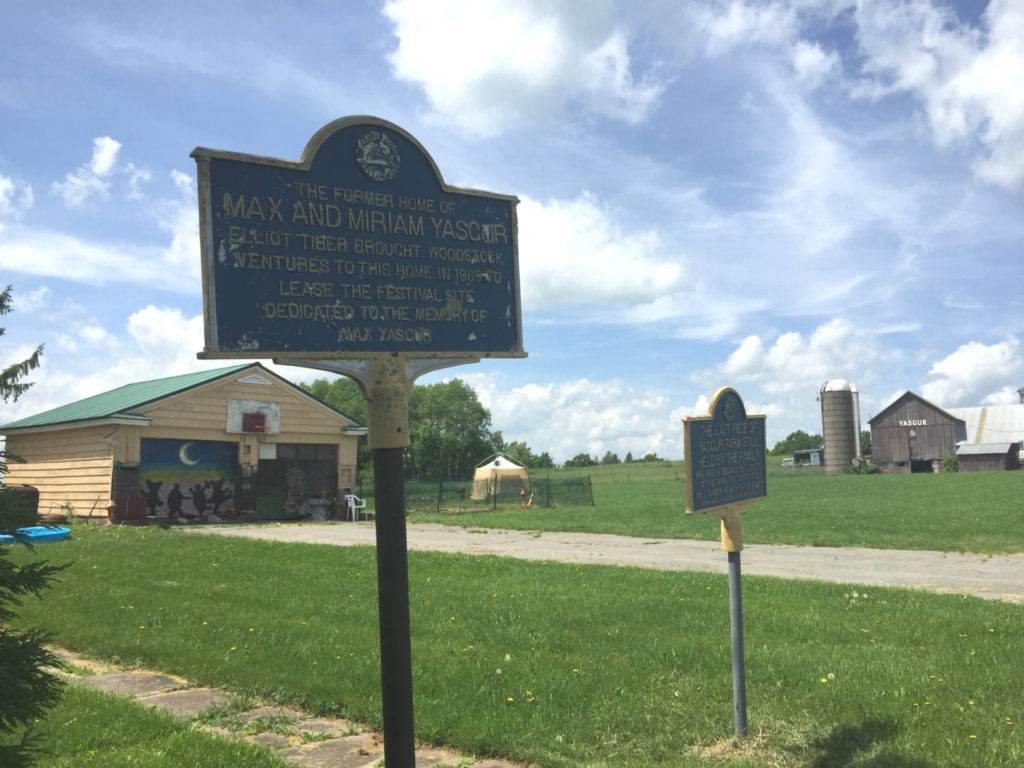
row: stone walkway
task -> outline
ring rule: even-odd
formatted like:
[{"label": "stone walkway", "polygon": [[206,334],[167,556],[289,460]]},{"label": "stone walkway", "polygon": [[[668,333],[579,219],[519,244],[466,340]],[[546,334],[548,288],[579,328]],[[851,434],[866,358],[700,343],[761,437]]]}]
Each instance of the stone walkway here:
[{"label": "stone walkway", "polygon": [[[315,717],[298,710],[276,706],[260,706],[244,709],[235,696],[220,690],[196,687],[183,678],[142,670],[122,670],[109,665],[103,665],[64,650],[56,650],[67,666],[77,668],[79,674],[66,670],[58,672],[68,683],[83,685],[111,694],[131,697],[141,704],[160,708],[189,720],[215,707],[226,711],[212,723],[194,724],[198,728],[221,738],[243,740],[268,747],[288,762],[308,768],[375,768],[383,762],[383,743],[381,734],[368,730],[359,724],[341,718]],[[495,759],[476,760],[446,749],[422,746],[416,750],[415,760],[417,768],[522,768],[521,764]]]}]

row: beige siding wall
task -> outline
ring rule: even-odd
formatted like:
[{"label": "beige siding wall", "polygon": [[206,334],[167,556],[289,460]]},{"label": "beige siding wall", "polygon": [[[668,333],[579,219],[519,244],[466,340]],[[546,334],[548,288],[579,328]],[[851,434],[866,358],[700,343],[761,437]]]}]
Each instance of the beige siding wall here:
[{"label": "beige siding wall", "polygon": [[29,434],[7,436],[7,451],[26,459],[26,463],[10,463],[3,483],[9,485],[28,484],[40,490],[39,509],[41,514],[60,511],[70,505],[78,516],[106,515],[105,504],[110,499],[114,426],[47,431]]}]

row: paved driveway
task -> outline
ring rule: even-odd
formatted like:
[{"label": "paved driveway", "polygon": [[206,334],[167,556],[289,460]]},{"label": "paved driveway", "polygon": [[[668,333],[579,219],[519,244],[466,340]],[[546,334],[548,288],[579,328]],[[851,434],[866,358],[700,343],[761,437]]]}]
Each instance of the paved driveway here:
[{"label": "paved driveway", "polygon": [[[756,545],[745,545],[742,555],[743,573],[864,585],[908,587],[946,593],[960,593],[1024,604],[1024,555],[990,556],[922,551]],[[584,563],[642,567],[669,570],[727,573],[727,559],[718,542],[669,539],[649,539],[603,534],[517,531],[418,524],[407,525],[408,549]],[[375,529],[372,523],[342,523],[325,525],[295,524],[277,526],[193,527],[184,529],[192,532],[258,538],[278,541],[331,544],[343,546],[375,544]]]}]

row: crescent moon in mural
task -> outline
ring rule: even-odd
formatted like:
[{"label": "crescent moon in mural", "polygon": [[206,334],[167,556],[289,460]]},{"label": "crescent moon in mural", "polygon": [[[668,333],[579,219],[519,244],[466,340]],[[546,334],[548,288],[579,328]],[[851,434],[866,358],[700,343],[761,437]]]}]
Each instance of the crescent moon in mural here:
[{"label": "crescent moon in mural", "polygon": [[182,445],[179,451],[179,457],[182,463],[191,466],[193,466],[199,463],[200,459],[190,459],[187,453],[187,449],[193,444],[190,441]]}]

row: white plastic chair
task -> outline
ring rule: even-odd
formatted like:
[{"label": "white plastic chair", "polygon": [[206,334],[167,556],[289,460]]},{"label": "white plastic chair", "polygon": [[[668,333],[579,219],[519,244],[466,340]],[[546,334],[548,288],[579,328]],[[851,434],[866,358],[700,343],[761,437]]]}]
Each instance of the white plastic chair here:
[{"label": "white plastic chair", "polygon": [[360,512],[360,510],[366,510],[366,500],[361,499],[353,494],[346,494],[344,498],[348,512],[351,514],[351,519],[353,522],[358,520]]}]

